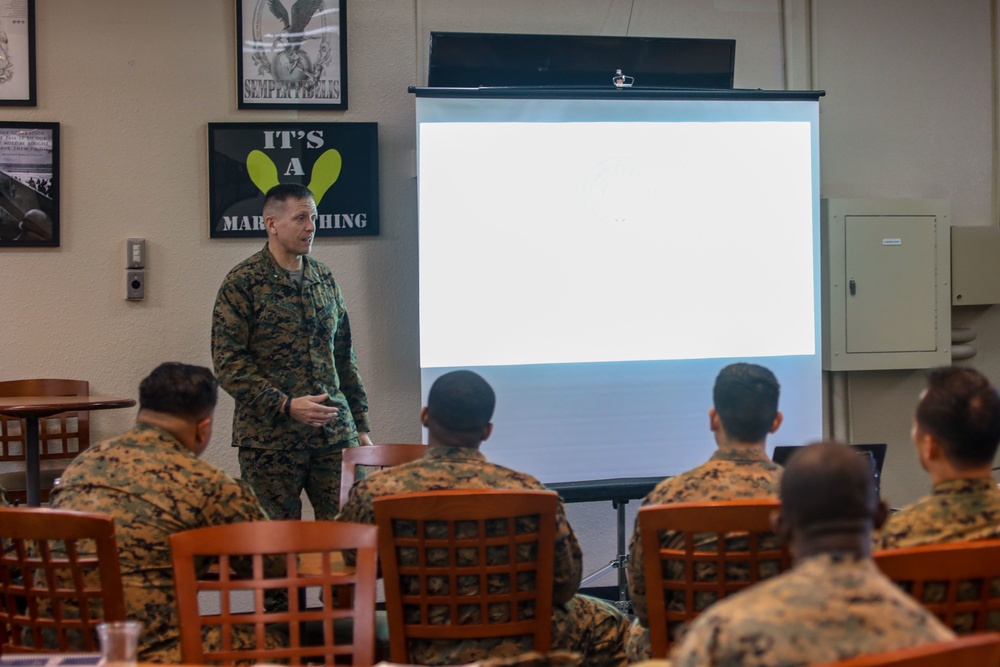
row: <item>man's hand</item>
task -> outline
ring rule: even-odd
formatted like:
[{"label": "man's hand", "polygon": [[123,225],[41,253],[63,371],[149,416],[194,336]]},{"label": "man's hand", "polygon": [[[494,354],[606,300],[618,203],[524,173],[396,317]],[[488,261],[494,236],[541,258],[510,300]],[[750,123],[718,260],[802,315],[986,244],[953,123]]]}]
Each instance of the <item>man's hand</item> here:
[{"label": "man's hand", "polygon": [[358,435],[358,439],[361,446],[372,446],[373,443],[368,432],[359,431]]},{"label": "man's hand", "polygon": [[334,407],[323,405],[323,401],[327,399],[328,395],[324,393],[319,395],[310,395],[298,397],[291,399],[290,412],[292,418],[300,422],[313,427],[321,427],[338,418],[338,409]]}]

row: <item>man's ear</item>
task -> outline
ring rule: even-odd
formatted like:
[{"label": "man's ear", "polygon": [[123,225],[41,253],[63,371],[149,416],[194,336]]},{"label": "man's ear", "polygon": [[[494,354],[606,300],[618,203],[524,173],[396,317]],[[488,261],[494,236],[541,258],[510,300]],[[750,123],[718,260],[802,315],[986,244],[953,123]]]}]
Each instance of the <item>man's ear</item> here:
[{"label": "man's ear", "polygon": [[491,421],[484,429],[482,435],[482,441],[486,441],[492,433],[494,424]]},{"label": "man's ear", "polygon": [[782,545],[790,546],[791,542],[791,530],[788,522],[781,510],[774,510],[770,516],[772,530]]},{"label": "man's ear", "polygon": [[783,422],[783,415],[779,410],[776,414],[775,419],[769,431],[772,434],[776,432],[780,427]]},{"label": "man's ear", "polygon": [[264,218],[264,223],[266,231],[269,235],[276,233],[276,229],[275,225],[276,221],[276,217],[272,215],[266,215]]},{"label": "man's ear", "polygon": [[709,420],[710,431],[714,433],[719,433],[722,429],[722,425],[721,420],[717,412],[714,408],[710,408],[708,412]]},{"label": "man's ear", "polygon": [[428,414],[428,410],[426,406],[421,409],[420,418],[421,423],[424,427],[428,427],[428,421],[429,423]]},{"label": "man's ear", "polygon": [[200,456],[206,449],[211,439],[213,428],[213,418],[209,416],[197,422],[195,426],[194,433],[193,452],[196,456]]},{"label": "man's ear", "polygon": [[876,508],[874,519],[874,527],[876,531],[882,528],[888,518],[890,513],[888,504],[885,500],[881,500]]}]

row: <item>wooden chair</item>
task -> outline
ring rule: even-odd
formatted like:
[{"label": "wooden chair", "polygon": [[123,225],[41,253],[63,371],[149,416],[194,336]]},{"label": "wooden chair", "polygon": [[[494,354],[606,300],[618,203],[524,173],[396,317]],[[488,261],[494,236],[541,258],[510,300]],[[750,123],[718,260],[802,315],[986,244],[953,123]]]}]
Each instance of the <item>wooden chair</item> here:
[{"label": "wooden chair", "polygon": [[99,622],[126,620],[118,552],[113,519],[106,515],[39,508],[0,508],[0,604],[0,650],[5,653],[68,651],[73,650],[99,651],[94,634]]},{"label": "wooden chair", "polygon": [[667,504],[640,508],[638,515],[643,551],[651,651],[652,658],[665,658],[677,630],[695,618],[711,603],[791,567],[791,556],[787,549],[779,545],[771,530],[771,515],[781,506],[777,500],[738,500],[730,501]]},{"label": "wooden chair", "polygon": [[402,464],[421,458],[427,450],[427,446],[420,444],[380,444],[370,446],[346,448],[343,453],[340,495],[340,507],[344,506],[348,499],[350,490],[357,478],[357,470],[359,466],[373,467],[381,469]]},{"label": "wooden chair", "polygon": [[[215,526],[176,533],[170,537],[179,618],[183,662],[193,664],[284,661],[296,666],[307,662],[333,665],[349,658],[354,665],[373,665],[375,641],[376,531],[374,526],[324,521],[262,521]],[[351,606],[337,606],[334,587],[353,586],[353,598]],[[287,590],[287,611],[265,608],[265,593],[284,597]],[[357,561],[355,568],[345,567],[339,552],[344,549],[356,549]],[[306,590],[319,593],[320,607],[306,608],[303,602]],[[209,576],[204,565],[205,557],[218,558],[218,576]],[[314,627],[322,642],[306,645],[307,625]],[[275,642],[268,630],[287,630],[287,641]],[[204,605],[218,608],[218,613],[200,613],[199,594]],[[348,639],[339,632],[345,622],[353,623]],[[203,644],[203,631],[215,639],[207,646]],[[242,604],[253,608],[247,612],[238,611]],[[247,578],[239,578],[234,572],[248,572]]]},{"label": "wooden chair", "polygon": [[410,663],[415,641],[482,639],[522,636],[532,637],[533,645],[525,649],[544,653],[550,650],[556,513],[559,501],[555,493],[546,491],[452,490],[395,495],[376,498],[373,505],[379,533],[379,552],[384,581],[392,663]]},{"label": "wooden chair", "polygon": [[867,655],[828,664],[821,667],[996,667],[1000,662],[1000,635],[995,632],[958,638],[951,641],[939,642],[887,652]]},{"label": "wooden chair", "polygon": [[878,551],[873,554],[874,561],[884,573],[960,635],[987,630],[1000,630],[1000,539],[988,541],[951,543]]},{"label": "wooden chair", "polygon": [[[56,478],[60,477],[71,459],[90,446],[90,420],[89,411],[62,413],[40,420],[39,435],[40,455],[43,465],[41,476],[42,502],[46,501]],[[25,379],[0,382],[0,397],[37,396],[84,396],[89,394],[89,383],[85,381],[61,379]],[[0,462],[24,462],[26,457],[24,442],[26,427],[23,419],[0,416]],[[7,492],[10,502],[26,502],[26,485],[23,465],[21,469],[0,473],[0,483]],[[62,465],[46,465],[44,461],[63,460]]]}]

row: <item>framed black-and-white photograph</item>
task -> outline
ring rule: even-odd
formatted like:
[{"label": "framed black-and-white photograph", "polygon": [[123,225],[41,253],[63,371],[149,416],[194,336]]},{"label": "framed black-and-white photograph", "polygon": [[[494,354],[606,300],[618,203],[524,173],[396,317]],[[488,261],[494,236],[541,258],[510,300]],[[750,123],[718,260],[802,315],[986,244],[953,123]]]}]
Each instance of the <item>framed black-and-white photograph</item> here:
[{"label": "framed black-and-white photograph", "polygon": [[58,247],[60,236],[59,211],[59,123],[0,122],[0,247]]},{"label": "framed black-and-white photograph", "polygon": [[280,183],[295,183],[306,185],[313,193],[317,208],[316,237],[364,236],[379,235],[378,140],[376,123],[346,123],[275,122],[271,123],[208,123],[210,238],[267,237],[262,210],[265,194],[270,188]]},{"label": "framed black-and-white photograph", "polygon": [[35,51],[35,0],[0,0],[0,106],[36,106]]},{"label": "framed black-and-white photograph", "polygon": [[239,81],[238,108],[332,109],[347,110],[346,0],[237,0],[238,75]]}]

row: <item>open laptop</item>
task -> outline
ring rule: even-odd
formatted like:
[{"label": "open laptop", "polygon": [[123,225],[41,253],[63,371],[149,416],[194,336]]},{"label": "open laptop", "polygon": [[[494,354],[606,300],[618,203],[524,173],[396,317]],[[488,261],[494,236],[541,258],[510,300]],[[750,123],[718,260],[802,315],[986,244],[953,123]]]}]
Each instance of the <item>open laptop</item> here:
[{"label": "open laptop", "polygon": [[[877,444],[855,444],[849,445],[861,455],[867,457],[871,461],[876,490],[880,494],[880,480],[887,449],[887,443]],[[785,466],[789,459],[800,446],[777,445],[774,449],[772,456],[772,460],[780,465]]]}]

